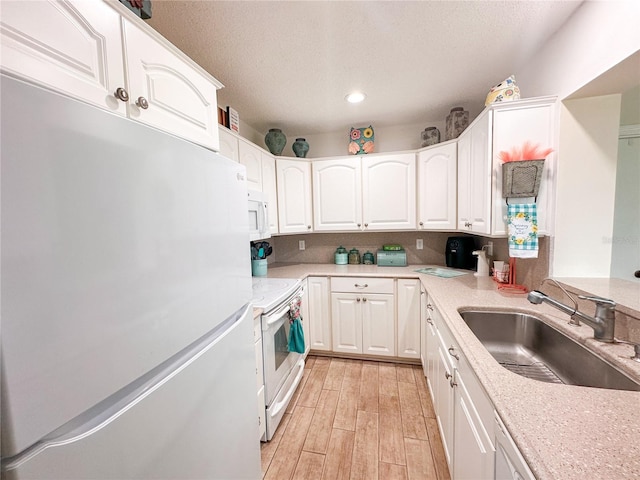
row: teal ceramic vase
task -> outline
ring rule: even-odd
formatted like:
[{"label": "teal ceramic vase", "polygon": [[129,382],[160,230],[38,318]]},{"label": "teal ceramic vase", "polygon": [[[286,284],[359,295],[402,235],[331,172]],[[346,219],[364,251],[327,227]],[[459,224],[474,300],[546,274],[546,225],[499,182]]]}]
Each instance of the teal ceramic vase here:
[{"label": "teal ceramic vase", "polygon": [[274,128],[269,130],[265,137],[265,143],[269,150],[273,155],[280,155],[282,152],[286,144],[286,137],[284,133],[279,129]]},{"label": "teal ceramic vase", "polygon": [[296,138],[296,141],[292,144],[292,149],[296,156],[300,158],[305,158],[309,149],[309,145],[305,138]]}]

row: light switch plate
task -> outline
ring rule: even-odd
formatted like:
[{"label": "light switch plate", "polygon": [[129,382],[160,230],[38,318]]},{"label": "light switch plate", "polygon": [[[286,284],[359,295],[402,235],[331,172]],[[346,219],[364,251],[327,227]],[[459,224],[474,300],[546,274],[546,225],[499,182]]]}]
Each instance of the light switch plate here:
[{"label": "light switch plate", "polygon": [[416,242],[416,249],[421,250],[423,249],[423,239],[417,239]]}]

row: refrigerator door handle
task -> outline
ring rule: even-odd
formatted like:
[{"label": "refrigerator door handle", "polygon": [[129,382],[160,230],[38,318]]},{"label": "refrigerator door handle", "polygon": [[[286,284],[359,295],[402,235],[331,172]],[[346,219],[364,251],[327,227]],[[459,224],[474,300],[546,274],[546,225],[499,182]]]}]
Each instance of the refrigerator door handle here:
[{"label": "refrigerator door handle", "polygon": [[247,304],[213,329],[136,380],[69,421],[17,454],[1,459],[1,471],[6,472],[15,469],[47,448],[63,446],[83,439],[101,430],[148,396],[195,361],[218,343],[239,325],[245,316],[252,314],[251,304]]}]

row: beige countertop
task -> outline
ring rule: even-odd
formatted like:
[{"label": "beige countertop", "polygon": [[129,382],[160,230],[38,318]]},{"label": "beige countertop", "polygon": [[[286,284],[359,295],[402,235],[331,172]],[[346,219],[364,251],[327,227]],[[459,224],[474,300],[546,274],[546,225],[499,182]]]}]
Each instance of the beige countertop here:
[{"label": "beige countertop", "polygon": [[269,277],[292,278],[304,278],[308,276],[377,276],[399,278],[419,278],[430,296],[431,301],[440,312],[530,467],[539,480],[578,479],[590,478],[619,480],[640,478],[640,392],[632,392],[543,383],[516,375],[500,366],[478,340],[460,317],[458,310],[469,307],[489,309],[518,309],[535,315],[587,346],[635,377],[640,379],[640,364],[629,359],[633,352],[632,346],[604,344],[593,340],[593,331],[585,325],[579,327],[568,325],[568,316],[547,305],[533,305],[522,295],[500,292],[490,277],[478,278],[471,273],[453,278],[443,278],[416,273],[415,270],[425,266],[391,267],[378,267],[374,265],[341,266],[329,264],[271,264],[268,273]]}]

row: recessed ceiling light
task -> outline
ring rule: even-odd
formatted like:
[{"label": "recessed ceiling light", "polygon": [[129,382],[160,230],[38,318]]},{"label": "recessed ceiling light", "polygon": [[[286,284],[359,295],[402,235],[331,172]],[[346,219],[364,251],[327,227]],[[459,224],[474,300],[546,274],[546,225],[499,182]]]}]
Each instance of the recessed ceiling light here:
[{"label": "recessed ceiling light", "polygon": [[360,92],[355,92],[350,94],[349,94],[344,98],[350,103],[359,103],[363,101],[366,97],[366,95]]}]

